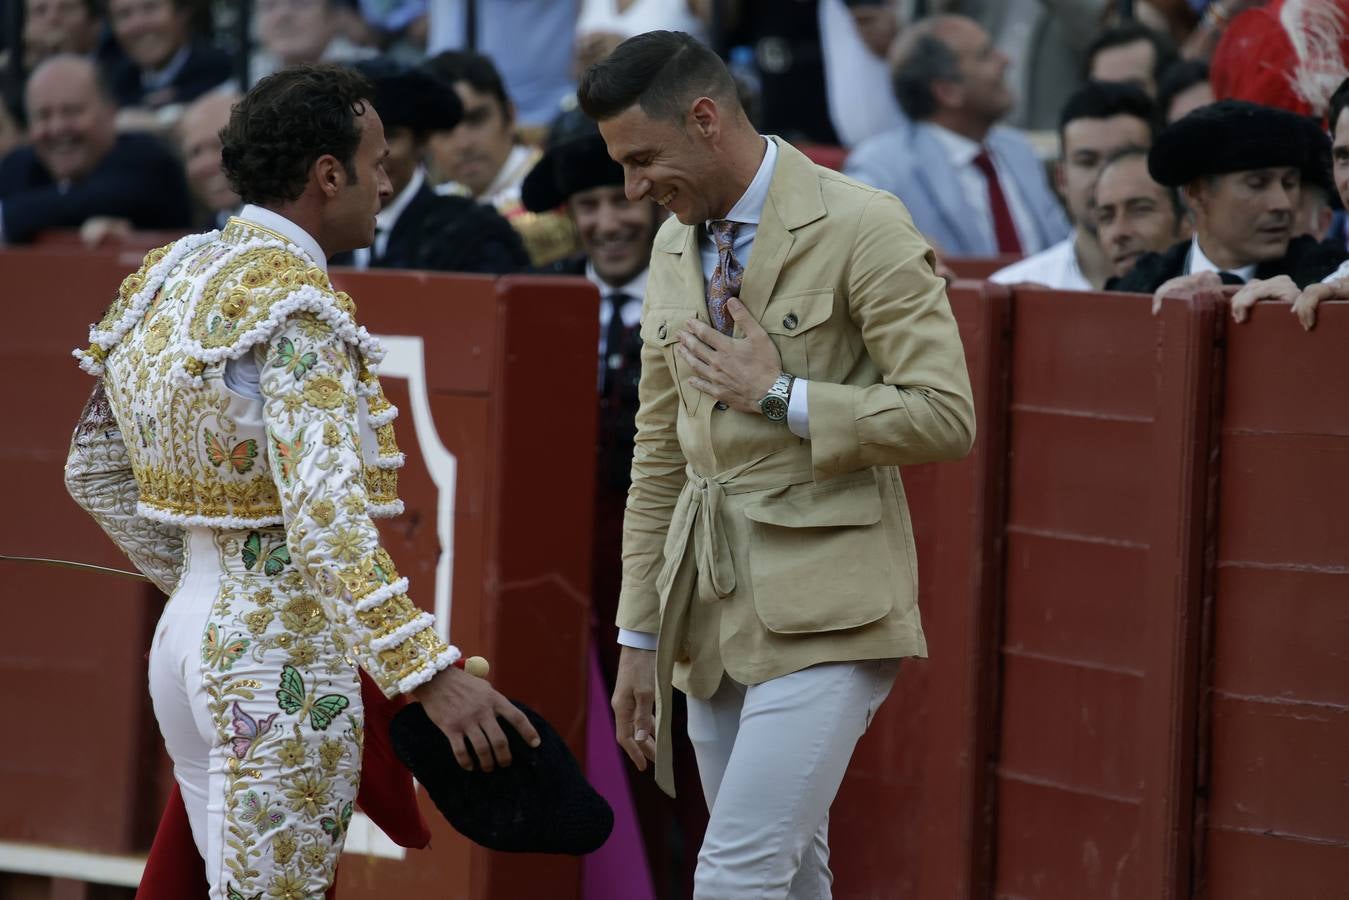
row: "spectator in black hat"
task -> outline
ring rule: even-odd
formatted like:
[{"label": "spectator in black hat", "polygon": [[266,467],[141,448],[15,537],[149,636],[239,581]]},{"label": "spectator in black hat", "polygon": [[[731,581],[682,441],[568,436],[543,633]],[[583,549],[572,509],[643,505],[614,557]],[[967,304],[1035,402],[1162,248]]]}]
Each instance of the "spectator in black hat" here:
[{"label": "spectator in black hat", "polygon": [[465,197],[437,195],[427,183],[423,161],[431,132],[454,128],[463,115],[463,106],[451,86],[427,72],[380,58],[354,65],[375,85],[375,106],[383,121],[389,152],[384,165],[391,182],[392,194],[377,217],[374,245],[336,263],[348,262],[359,267],[414,269],[504,274],[525,269],[530,263],[518,233],[493,209]]},{"label": "spectator in black hat", "polygon": [[1185,284],[1234,284],[1286,274],[1300,286],[1317,281],[1333,270],[1345,254],[1328,253],[1314,238],[1293,236],[1303,179],[1316,180],[1328,154],[1326,136],[1314,122],[1290,112],[1227,99],[1198,109],[1161,132],[1147,160],[1151,175],[1159,184],[1180,187],[1195,222],[1193,239],[1176,244],[1163,254],[1145,254],[1128,274],[1108,284],[1109,289],[1155,293],[1159,300],[1163,290],[1181,286],[1168,281],[1190,275]]}]

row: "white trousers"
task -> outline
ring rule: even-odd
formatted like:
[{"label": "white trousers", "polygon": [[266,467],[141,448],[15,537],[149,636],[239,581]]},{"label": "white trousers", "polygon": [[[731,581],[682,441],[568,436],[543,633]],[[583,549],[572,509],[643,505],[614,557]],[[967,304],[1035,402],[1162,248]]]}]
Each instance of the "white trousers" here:
[{"label": "white trousers", "polygon": [[[363,715],[358,674],[332,639],[325,614],[287,558],[283,565],[276,548],[285,546],[280,528],[232,531],[192,528],[186,536],[183,574],[158,623],[150,654],[149,685],[154,708],[197,847],[203,858],[212,900],[236,897],[321,898],[333,877],[358,788]],[[269,553],[275,561],[268,574],[264,561]]]},{"label": "white trousers", "polygon": [[726,676],[711,699],[688,698],[688,732],[694,748],[710,818],[695,872],[694,900],[830,900],[832,876],[828,866],[827,818],[856,744],[891,689],[900,664],[897,659],[822,664],[748,687]]}]

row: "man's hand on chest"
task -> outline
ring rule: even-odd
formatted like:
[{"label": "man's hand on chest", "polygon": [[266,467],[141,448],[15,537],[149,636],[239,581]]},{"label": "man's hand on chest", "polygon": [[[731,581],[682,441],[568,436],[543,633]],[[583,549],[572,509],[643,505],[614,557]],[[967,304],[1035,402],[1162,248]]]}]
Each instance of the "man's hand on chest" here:
[{"label": "man's hand on chest", "polygon": [[690,319],[680,333],[680,345],[677,351],[694,374],[687,381],[690,386],[741,412],[760,414],[759,401],[765,397],[782,371],[779,351],[767,333],[737,298],[731,298],[726,306],[745,337],[741,339],[732,338],[695,319]]}]

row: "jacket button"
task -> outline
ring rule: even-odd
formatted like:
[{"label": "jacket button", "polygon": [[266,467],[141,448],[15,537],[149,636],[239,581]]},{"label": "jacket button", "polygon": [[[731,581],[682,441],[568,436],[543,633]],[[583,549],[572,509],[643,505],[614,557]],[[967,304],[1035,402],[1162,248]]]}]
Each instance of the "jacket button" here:
[{"label": "jacket button", "polygon": [[783,320],[783,326],[789,330],[793,330],[798,326],[799,322],[797,316],[793,313],[789,313]]},{"label": "jacket button", "polygon": [[666,336],[667,332],[666,326],[663,323],[659,328],[657,333],[659,339],[664,340]]},{"label": "jacket button", "polygon": [[721,401],[717,401],[715,405],[716,410],[723,411],[729,408],[727,404]]}]

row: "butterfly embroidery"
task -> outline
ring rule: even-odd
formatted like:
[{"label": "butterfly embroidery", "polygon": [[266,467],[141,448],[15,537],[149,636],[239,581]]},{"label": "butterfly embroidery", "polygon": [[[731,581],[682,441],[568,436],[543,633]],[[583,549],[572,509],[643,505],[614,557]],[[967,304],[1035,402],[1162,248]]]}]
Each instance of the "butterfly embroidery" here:
[{"label": "butterfly embroidery", "polygon": [[152,416],[142,418],[142,414],[138,413],[135,416],[135,421],[140,438],[142,448],[146,448],[156,442],[157,436],[157,426],[156,419]]},{"label": "butterfly embroidery", "polygon": [[277,346],[276,357],[273,363],[273,367],[281,367],[299,379],[317,363],[317,354],[312,351],[301,354],[288,338],[282,337]]},{"label": "butterfly embroidery", "polygon": [[301,455],[304,449],[303,444],[303,430],[296,432],[290,441],[286,441],[274,431],[270,431],[274,449],[273,459],[279,467],[282,480],[285,484],[289,484],[293,477]]},{"label": "butterfly embroidery", "polygon": [[349,705],[349,700],[344,696],[333,694],[318,696],[307,691],[300,673],[296,668],[290,665],[285,665],[282,670],[280,687],[277,691],[277,698],[280,708],[288,714],[298,713],[299,720],[309,715],[311,726],[316,730],[326,730],[337,716]]},{"label": "butterfly embroidery", "polygon": [[205,434],[206,444],[206,453],[209,461],[217,468],[228,461],[235,474],[244,474],[252,469],[257,455],[257,443],[255,439],[248,439],[237,443],[227,450],[221,435],[208,430]]},{"label": "butterfly embroidery", "polygon": [[262,892],[247,897],[231,884],[227,886],[227,900],[261,900],[262,896]]},{"label": "butterfly embroidery", "polygon": [[323,816],[320,820],[321,827],[335,843],[341,840],[345,835],[349,827],[353,814],[353,802],[347,802],[341,809],[340,814],[335,810],[335,816]]},{"label": "butterfly embroidery", "polygon": [[252,824],[260,835],[265,833],[281,825],[285,818],[282,812],[270,810],[271,802],[269,794],[259,795],[256,791],[250,790],[243,795],[243,802],[244,810],[241,817],[246,823]]},{"label": "butterfly embroidery", "polygon": [[232,634],[222,637],[223,631],[214,623],[209,623],[204,634],[202,653],[203,661],[211,668],[218,668],[222,671],[229,671],[234,663],[244,654],[250,644],[250,640],[240,635]]},{"label": "butterfly embroidery", "polygon": [[279,713],[274,713],[259,720],[255,719],[244,712],[236,700],[232,706],[233,716],[233,728],[235,735],[231,740],[233,753],[240,760],[244,760],[258,739],[269,731]]},{"label": "butterfly embroidery", "polygon": [[[289,550],[283,541],[275,546],[266,554],[263,564],[263,571],[268,576],[277,576],[291,561]],[[263,557],[261,535],[256,531],[251,531],[244,544],[241,554],[242,561],[248,570],[252,570]]]}]

